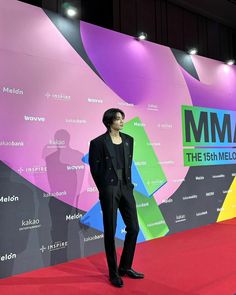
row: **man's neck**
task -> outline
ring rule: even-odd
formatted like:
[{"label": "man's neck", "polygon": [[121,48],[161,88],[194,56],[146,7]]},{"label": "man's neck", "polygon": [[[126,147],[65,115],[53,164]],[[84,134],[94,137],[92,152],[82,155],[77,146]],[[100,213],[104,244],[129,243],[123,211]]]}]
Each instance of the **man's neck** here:
[{"label": "man's neck", "polygon": [[120,137],[120,133],[119,130],[110,129],[112,130],[109,132],[111,137],[115,138],[116,137]]}]

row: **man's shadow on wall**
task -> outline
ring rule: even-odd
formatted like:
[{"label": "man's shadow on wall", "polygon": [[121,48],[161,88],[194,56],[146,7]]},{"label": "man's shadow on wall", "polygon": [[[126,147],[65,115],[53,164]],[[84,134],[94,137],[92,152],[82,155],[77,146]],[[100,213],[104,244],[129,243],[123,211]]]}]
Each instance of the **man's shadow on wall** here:
[{"label": "man's shadow on wall", "polygon": [[67,130],[62,129],[55,132],[53,147],[49,145],[44,148],[43,155],[46,163],[48,180],[51,195],[48,203],[51,220],[51,244],[54,244],[58,242],[68,242],[68,246],[63,249],[53,250],[50,253],[50,264],[52,265],[65,262],[76,257],[84,257],[84,244],[83,229],[77,216],[82,212],[76,208],[78,204],[80,194],[84,176],[84,166],[82,160],[83,154],[80,152],[70,147],[70,135]]}]

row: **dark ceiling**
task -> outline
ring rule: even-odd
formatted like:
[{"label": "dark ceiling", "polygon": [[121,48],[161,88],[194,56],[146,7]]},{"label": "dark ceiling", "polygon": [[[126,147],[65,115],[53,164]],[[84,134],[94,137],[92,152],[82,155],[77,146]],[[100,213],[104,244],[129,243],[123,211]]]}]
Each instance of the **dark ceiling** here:
[{"label": "dark ceiling", "polygon": [[[171,2],[182,7],[199,14],[204,16],[236,29],[236,0],[168,0]],[[63,3],[68,2],[73,3],[76,7],[86,6],[86,11],[89,11],[89,5],[91,7],[91,11],[94,11],[94,6],[102,5],[104,13],[105,13],[110,11],[108,6],[112,5],[112,2],[116,2],[118,1],[110,0],[89,1],[83,0],[70,0],[66,1],[62,0],[22,0],[22,1],[30,4],[60,12],[60,5],[63,5]],[[96,16],[92,15],[87,17],[90,19]],[[146,0],[147,2],[150,0]]]},{"label": "dark ceiling", "polygon": [[35,5],[43,8],[63,15],[66,12],[64,8],[68,3],[76,7],[80,12],[76,18],[93,24],[133,36],[136,36],[140,30],[147,33],[149,41],[164,45],[184,51],[193,46],[198,47],[198,54],[204,56],[224,61],[230,58],[236,59],[236,0],[18,0],[20,1]]},{"label": "dark ceiling", "polygon": [[[169,0],[169,2],[173,3],[187,9],[191,11],[207,17],[214,20],[231,27],[236,29],[236,0]],[[88,4],[91,8],[91,11],[93,11],[93,6],[103,5],[103,10],[106,10],[106,6],[112,5],[112,2],[118,2],[115,0],[98,0],[100,1],[95,0],[91,1],[85,0],[79,0],[75,1],[71,0],[66,1],[62,0],[21,0],[24,2],[41,7],[45,7],[53,10],[57,9],[59,13],[60,8],[59,6],[65,2],[69,2],[75,4],[73,5],[81,6],[81,2],[85,4],[88,11]],[[91,19],[93,16],[92,14],[89,18]],[[150,0],[146,0],[147,2]],[[125,1],[131,1],[127,0]]]},{"label": "dark ceiling", "polygon": [[171,0],[169,1],[199,14],[210,18],[236,29],[236,0]]}]

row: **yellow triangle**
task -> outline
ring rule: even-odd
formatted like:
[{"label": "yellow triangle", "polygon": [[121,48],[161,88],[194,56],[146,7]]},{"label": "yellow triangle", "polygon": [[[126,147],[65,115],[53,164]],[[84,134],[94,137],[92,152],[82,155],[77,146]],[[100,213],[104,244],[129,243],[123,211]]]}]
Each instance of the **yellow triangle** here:
[{"label": "yellow triangle", "polygon": [[218,222],[236,217],[236,177],[235,177],[232,183],[224,201],[222,208],[218,217],[217,222]]}]

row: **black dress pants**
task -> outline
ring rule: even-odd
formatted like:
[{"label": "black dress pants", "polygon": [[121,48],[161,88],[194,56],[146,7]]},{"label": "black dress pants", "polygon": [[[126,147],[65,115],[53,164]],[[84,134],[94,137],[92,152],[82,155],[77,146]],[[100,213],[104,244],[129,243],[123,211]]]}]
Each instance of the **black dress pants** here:
[{"label": "black dress pants", "polygon": [[105,249],[110,279],[118,276],[117,258],[115,244],[115,236],[117,221],[117,209],[119,209],[124,222],[126,227],[126,234],[125,238],[124,245],[121,257],[119,267],[125,269],[131,268],[133,260],[137,238],[139,230],[135,199],[134,199],[132,187],[128,186],[121,179],[116,186],[107,186],[100,191],[100,201],[103,214],[104,233],[104,237]]}]

